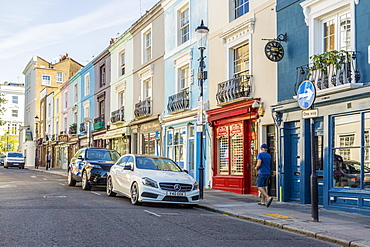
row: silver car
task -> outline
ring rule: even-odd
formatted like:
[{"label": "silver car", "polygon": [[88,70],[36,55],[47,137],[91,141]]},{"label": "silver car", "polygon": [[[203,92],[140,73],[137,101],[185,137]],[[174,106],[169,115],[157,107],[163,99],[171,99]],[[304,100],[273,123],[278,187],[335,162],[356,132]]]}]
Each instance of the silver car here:
[{"label": "silver car", "polygon": [[19,169],[24,169],[25,165],[25,157],[24,157],[22,152],[9,151],[8,153],[7,151],[4,160],[4,168],[15,167],[19,167]]}]

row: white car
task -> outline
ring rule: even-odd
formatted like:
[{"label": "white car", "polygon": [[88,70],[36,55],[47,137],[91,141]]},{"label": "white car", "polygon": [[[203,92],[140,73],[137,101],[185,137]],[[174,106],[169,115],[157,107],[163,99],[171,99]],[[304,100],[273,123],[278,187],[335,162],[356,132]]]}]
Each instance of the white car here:
[{"label": "white car", "polygon": [[199,186],[195,179],[189,175],[186,171],[182,170],[175,162],[168,158],[156,156],[152,156],[127,154],[121,157],[111,168],[107,181],[107,189],[106,191],[108,196],[114,196],[118,193],[130,198],[132,204],[139,204],[143,202],[167,203],[190,204],[199,204]]}]

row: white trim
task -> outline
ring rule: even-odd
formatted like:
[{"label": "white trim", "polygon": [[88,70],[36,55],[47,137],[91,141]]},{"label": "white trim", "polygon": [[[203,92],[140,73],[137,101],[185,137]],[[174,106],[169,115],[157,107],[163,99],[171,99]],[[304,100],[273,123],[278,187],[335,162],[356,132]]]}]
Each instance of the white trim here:
[{"label": "white trim", "polygon": [[141,64],[143,64],[148,61],[146,58],[146,52],[145,35],[150,32],[151,32],[151,56],[153,59],[153,36],[152,27],[152,23],[151,23],[141,31],[141,50],[142,54],[141,59]]},{"label": "white trim", "polygon": [[[176,6],[174,10],[175,15],[176,37],[176,46],[180,46],[184,44],[185,44],[189,45],[191,37],[190,29],[191,19],[190,4],[189,0],[184,0],[184,1]],[[189,38],[186,42],[182,43],[181,40],[182,39],[181,34],[180,28],[181,18],[181,13],[185,11],[187,9],[188,9],[189,15],[188,20],[189,18]]]}]

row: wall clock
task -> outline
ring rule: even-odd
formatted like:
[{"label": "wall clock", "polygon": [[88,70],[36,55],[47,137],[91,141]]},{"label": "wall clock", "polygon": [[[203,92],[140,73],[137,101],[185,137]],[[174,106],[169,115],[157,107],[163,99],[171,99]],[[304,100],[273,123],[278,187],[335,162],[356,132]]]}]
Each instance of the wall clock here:
[{"label": "wall clock", "polygon": [[275,41],[270,41],[266,44],[265,49],[265,54],[267,58],[271,61],[276,62],[280,61],[284,56],[284,50],[282,46],[279,42]]}]

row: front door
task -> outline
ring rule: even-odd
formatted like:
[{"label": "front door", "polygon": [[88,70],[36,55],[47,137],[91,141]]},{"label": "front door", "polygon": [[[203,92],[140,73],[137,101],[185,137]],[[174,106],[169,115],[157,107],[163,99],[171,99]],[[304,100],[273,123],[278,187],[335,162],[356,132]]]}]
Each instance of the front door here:
[{"label": "front door", "polygon": [[299,144],[300,140],[299,133],[299,127],[296,126],[300,123],[300,122],[292,123],[291,127],[287,131],[287,137],[285,149],[286,152],[285,161],[286,159],[284,172],[286,175],[285,181],[287,186],[285,190],[288,195],[286,199],[289,201],[300,201],[300,185],[301,171],[300,162],[301,160],[299,154]]},{"label": "front door", "polygon": [[194,144],[194,139],[190,139],[188,143],[188,163],[189,175],[190,175],[195,178],[195,172],[194,151],[195,153]]}]

